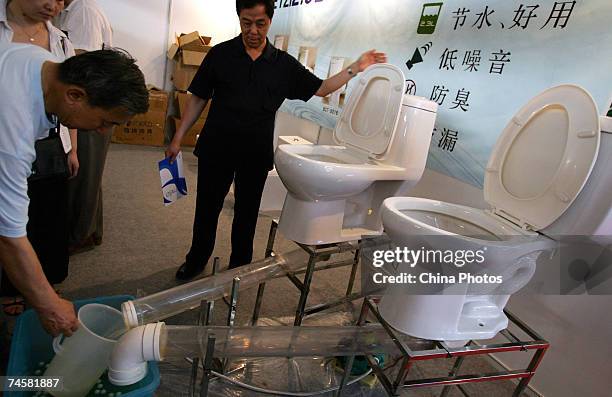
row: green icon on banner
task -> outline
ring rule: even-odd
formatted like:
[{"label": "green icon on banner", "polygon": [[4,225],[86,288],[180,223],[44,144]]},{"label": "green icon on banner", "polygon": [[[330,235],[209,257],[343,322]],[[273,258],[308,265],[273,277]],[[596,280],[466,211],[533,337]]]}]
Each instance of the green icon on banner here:
[{"label": "green icon on banner", "polygon": [[436,26],[441,10],[443,3],[439,2],[440,3],[427,3],[423,5],[422,13],[417,32],[419,34],[433,34],[435,30]]}]

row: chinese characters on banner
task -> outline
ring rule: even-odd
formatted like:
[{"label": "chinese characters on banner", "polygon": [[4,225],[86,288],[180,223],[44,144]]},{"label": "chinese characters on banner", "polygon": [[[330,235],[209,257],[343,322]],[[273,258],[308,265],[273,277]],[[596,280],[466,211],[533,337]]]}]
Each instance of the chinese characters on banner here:
[{"label": "chinese characters on banner", "polygon": [[[479,30],[488,29],[527,29],[533,21],[532,26],[536,25],[540,14],[544,12],[540,4],[527,5],[519,4],[512,14],[512,23],[504,23],[504,15],[494,15],[496,12],[494,6],[485,5],[473,11],[465,7],[459,7],[451,13],[454,21],[453,31],[459,31],[465,28],[470,16],[473,23],[468,28]],[[501,49],[485,54],[485,58],[483,62],[483,49],[469,49],[465,50],[445,48],[441,54],[438,69],[447,71],[478,72],[484,70],[491,74],[503,75],[504,67],[511,62],[512,51]],[[555,1],[551,6],[547,17],[539,29],[563,29],[568,25],[577,1]],[[447,103],[449,110],[457,109],[468,112],[470,91],[463,88],[457,90],[454,102],[446,101],[449,90],[443,85],[434,85],[429,99],[435,102],[441,107]],[[453,152],[460,132],[447,128],[443,128],[437,141],[437,147],[444,151]],[[424,25],[431,27],[430,22],[422,16],[420,27]],[[423,10],[431,7],[435,4],[429,3],[424,5]],[[441,8],[444,3],[436,3],[435,5]]]}]

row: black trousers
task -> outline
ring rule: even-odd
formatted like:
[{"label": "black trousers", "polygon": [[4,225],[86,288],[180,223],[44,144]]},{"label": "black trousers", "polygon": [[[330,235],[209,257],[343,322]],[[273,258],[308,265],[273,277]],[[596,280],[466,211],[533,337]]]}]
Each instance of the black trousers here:
[{"label": "black trousers", "polygon": [[231,246],[230,267],[235,267],[251,263],[253,254],[253,243],[262,193],[269,169],[268,164],[259,164],[243,159],[235,161],[229,160],[212,161],[202,156],[198,162],[198,177],[196,207],[193,228],[192,246],[186,257],[187,263],[201,266],[205,266],[213,252],[219,215],[223,207],[224,201],[233,180],[235,201],[231,235]]},{"label": "black trousers", "polygon": [[[28,195],[30,199],[28,211],[27,236],[40,261],[43,270],[50,284],[56,284],[64,281],[68,274],[69,257],[68,252],[68,225],[67,186],[68,180],[64,178],[51,178],[34,181],[28,181]],[[7,277],[2,277],[1,284],[2,295],[17,295],[18,292]]]}]

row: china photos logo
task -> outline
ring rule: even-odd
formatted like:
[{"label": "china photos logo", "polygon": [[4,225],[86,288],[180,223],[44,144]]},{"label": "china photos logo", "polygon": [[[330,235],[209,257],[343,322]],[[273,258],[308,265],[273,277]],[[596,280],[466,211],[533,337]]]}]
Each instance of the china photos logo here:
[{"label": "china photos logo", "polygon": [[[373,251],[372,260],[372,267],[379,269],[386,265],[392,265],[397,273],[382,271],[375,271],[370,275],[374,285],[389,284],[403,284],[427,286],[434,285],[474,284],[489,285],[497,285],[502,284],[504,280],[502,275],[482,273],[480,271],[485,260],[486,247],[480,250],[454,250],[426,249],[422,247],[418,249],[412,249],[398,247],[394,249],[378,250]],[[454,269],[463,269],[459,272],[452,271],[448,272],[437,271],[427,265],[445,265],[451,267],[447,270]],[[405,267],[397,267],[403,264],[414,270],[405,271]]]}]

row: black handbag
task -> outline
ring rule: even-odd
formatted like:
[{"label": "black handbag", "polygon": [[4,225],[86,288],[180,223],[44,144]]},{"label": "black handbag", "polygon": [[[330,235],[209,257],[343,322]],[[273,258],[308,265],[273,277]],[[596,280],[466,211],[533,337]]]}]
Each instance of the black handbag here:
[{"label": "black handbag", "polygon": [[56,178],[66,178],[70,176],[69,172],[66,152],[65,154],[59,131],[59,122],[56,127],[50,130],[49,137],[35,141],[36,159],[32,165],[32,173],[28,180],[29,182],[43,179]]}]

